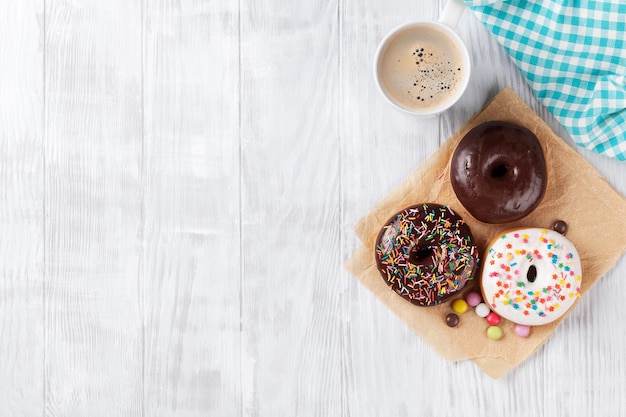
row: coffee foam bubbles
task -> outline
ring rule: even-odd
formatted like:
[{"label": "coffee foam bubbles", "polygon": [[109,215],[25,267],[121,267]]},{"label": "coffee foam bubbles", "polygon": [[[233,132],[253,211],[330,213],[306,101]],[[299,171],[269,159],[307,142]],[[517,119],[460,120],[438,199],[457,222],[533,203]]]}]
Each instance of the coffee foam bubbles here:
[{"label": "coffee foam bubbles", "polygon": [[390,39],[383,53],[379,68],[381,83],[387,91],[400,105],[412,109],[433,109],[443,104],[455,95],[464,78],[463,57],[458,47],[446,34],[437,28],[425,26],[404,29]]}]

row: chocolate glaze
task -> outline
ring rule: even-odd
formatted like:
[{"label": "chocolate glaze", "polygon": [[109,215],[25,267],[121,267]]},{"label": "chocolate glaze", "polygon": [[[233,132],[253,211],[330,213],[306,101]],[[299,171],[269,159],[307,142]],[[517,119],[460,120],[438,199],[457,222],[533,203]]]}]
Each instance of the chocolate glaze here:
[{"label": "chocolate glaze", "polygon": [[473,278],[478,269],[479,255],[475,242],[465,221],[448,207],[435,204],[423,204],[409,207],[391,217],[382,228],[376,241],[375,253],[378,270],[386,284],[398,294],[412,303],[421,306],[428,306],[440,304],[459,291]]},{"label": "chocolate glaze", "polygon": [[507,122],[494,121],[481,124],[470,130],[459,143],[451,159],[450,176],[451,184],[461,204],[478,220],[485,223],[505,223],[518,220],[526,216],[536,208],[544,197],[547,183],[547,169],[542,149],[535,135],[529,129]]}]

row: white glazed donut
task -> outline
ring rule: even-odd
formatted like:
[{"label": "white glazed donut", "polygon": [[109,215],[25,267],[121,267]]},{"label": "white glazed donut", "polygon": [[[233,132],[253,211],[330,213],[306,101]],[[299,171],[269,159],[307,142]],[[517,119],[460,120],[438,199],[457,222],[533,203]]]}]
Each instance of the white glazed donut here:
[{"label": "white glazed donut", "polygon": [[501,316],[515,323],[532,326],[547,324],[557,319],[567,312],[581,294],[581,266],[578,254],[573,244],[562,235],[552,230],[536,228],[525,228],[508,231],[495,239],[487,249],[482,271],[481,284],[484,299],[491,309]]}]

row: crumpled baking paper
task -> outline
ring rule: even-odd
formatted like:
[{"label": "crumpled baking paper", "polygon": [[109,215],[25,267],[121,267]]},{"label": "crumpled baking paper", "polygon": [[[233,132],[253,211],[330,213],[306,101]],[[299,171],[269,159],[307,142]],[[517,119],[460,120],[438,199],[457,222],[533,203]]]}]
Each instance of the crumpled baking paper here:
[{"label": "crumpled baking paper", "polygon": [[[557,321],[546,325],[533,327],[528,338],[520,338],[514,334],[514,324],[504,319],[500,325],[505,336],[497,342],[486,337],[487,322],[469,310],[460,316],[460,324],[454,328],[447,327],[444,317],[452,311],[450,301],[436,307],[419,307],[408,302],[391,290],[383,280],[376,268],[374,253],[375,239],[382,226],[393,214],[410,205],[421,203],[435,203],[448,205],[466,220],[481,251],[501,231],[516,227],[540,227],[551,228],[556,220],[564,220],[568,225],[567,238],[575,244],[581,258],[583,280],[582,297],[613,265],[626,249],[626,199],[613,189],[597,170],[553,132],[546,123],[527,106],[511,89],[507,88],[470,119],[454,134],[420,167],[407,178],[355,225],[355,232],[363,244],[345,263],[345,267],[368,289],[448,361],[471,360],[490,377],[498,378],[519,364],[541,346],[576,305]],[[458,142],[473,127],[483,122],[495,120],[506,121],[527,127],[538,137],[543,149],[548,170],[548,183],[545,197],[535,211],[519,221],[502,225],[485,224],[473,218],[458,201],[451,186],[449,176],[449,160]],[[478,276],[473,283],[460,297],[478,285]],[[612,239],[607,240],[608,230]]]}]

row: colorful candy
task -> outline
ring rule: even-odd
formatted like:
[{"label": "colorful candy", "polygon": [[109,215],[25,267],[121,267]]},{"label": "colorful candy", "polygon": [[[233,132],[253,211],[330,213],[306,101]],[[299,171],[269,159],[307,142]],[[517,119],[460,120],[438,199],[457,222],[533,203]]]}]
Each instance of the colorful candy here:
[{"label": "colorful candy", "polygon": [[446,324],[450,327],[456,327],[459,323],[460,320],[459,319],[458,315],[454,313],[449,313],[446,317]]},{"label": "colorful candy", "polygon": [[515,327],[514,331],[517,336],[522,337],[524,338],[529,336],[530,332],[530,326],[519,324],[518,323]]},{"label": "colorful candy", "polygon": [[466,301],[469,306],[476,307],[480,302],[481,304],[482,299],[481,295],[477,292],[471,291],[473,292],[468,293],[466,297]]},{"label": "colorful candy", "polygon": [[485,318],[491,311],[488,306],[484,303],[480,302],[475,308],[475,311],[478,316],[481,317]]},{"label": "colorful candy", "polygon": [[559,220],[554,223],[553,228],[556,232],[561,234],[564,235],[567,231],[568,226],[566,222],[561,220]]},{"label": "colorful candy", "polygon": [[487,330],[487,335],[489,339],[495,340],[499,340],[503,336],[503,332],[501,328],[497,326],[489,326]]},{"label": "colorful candy", "polygon": [[486,320],[488,323],[489,324],[493,326],[498,326],[496,325],[500,324],[501,320],[500,316],[496,313],[495,312],[491,312],[486,316]]},{"label": "colorful candy", "polygon": [[465,312],[467,310],[468,306],[468,305],[465,300],[461,299],[457,299],[453,301],[452,305],[452,309],[456,312],[461,314]]}]

